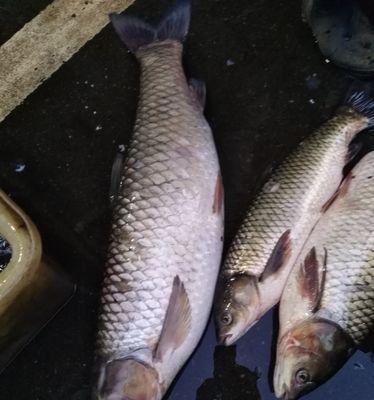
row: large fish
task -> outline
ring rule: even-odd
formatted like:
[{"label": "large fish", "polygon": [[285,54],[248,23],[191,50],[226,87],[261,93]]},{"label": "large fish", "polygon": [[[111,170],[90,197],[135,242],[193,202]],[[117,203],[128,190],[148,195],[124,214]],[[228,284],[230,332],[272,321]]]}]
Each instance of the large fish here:
[{"label": "large fish", "polygon": [[117,198],[114,203],[114,216],[102,293],[98,337],[99,375],[94,397],[107,400],[160,400],[176,375],[199,342],[207,323],[210,312],[221,258],[223,234],[223,195],[219,165],[212,133],[203,115],[204,85],[194,80],[187,83],[182,66],[182,42],[188,29],[191,8],[187,2],[182,2],[166,16],[156,29],[137,19],[121,15],[112,15],[112,21],[119,36],[140,62],[141,70],[141,86],[135,129],[123,170]]},{"label": "large fish", "polygon": [[326,212],[317,224],[306,243],[290,275],[282,296],[280,308],[280,328],[274,377],[274,386],[277,397],[287,400],[294,399],[318,386],[334,374],[344,363],[356,348],[366,347],[374,330],[374,151],[365,156],[347,177],[326,207]]},{"label": "large fish", "polygon": [[216,303],[216,320],[220,342],[227,345],[231,345],[259,320],[263,314],[279,301],[285,282],[298,254],[315,224],[322,214],[324,205],[338,187],[343,177],[343,168],[352,155],[349,149],[349,144],[356,134],[369,126],[372,122],[369,116],[370,110],[365,108],[366,100],[364,91],[353,91],[347,99],[346,105],[338,110],[337,114],[300,145],[279,167],[254,201],[230,248],[220,275]]}]

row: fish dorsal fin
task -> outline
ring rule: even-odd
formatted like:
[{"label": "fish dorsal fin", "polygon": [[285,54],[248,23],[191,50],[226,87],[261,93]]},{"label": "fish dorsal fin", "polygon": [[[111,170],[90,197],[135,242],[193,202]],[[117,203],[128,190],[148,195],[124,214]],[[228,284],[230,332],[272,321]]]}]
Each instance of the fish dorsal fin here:
[{"label": "fish dorsal fin", "polygon": [[263,273],[260,278],[260,281],[264,281],[266,279],[279,271],[285,264],[288,260],[291,254],[291,240],[290,236],[291,230],[287,229],[281,236],[278,240],[268,260]]},{"label": "fish dorsal fin", "polygon": [[317,252],[315,247],[313,247],[306,256],[304,261],[300,267],[297,278],[298,282],[298,289],[302,298],[308,302],[308,309],[315,313],[318,309],[321,301],[325,280],[327,261],[327,249],[324,250],[324,255],[322,263],[318,259]]},{"label": "fish dorsal fin", "polygon": [[188,335],[191,327],[191,308],[188,296],[183,283],[177,275],[173,282],[173,286],[160,337],[155,351],[154,358],[157,361],[162,361],[169,355],[182,345],[182,344]]},{"label": "fish dorsal fin", "polygon": [[189,81],[189,87],[192,95],[197,102],[201,108],[201,110],[204,110],[206,101],[206,86],[204,82],[200,80],[194,79],[196,78],[191,78]]},{"label": "fish dorsal fin", "polygon": [[349,189],[353,176],[352,172],[349,172],[346,177],[342,182],[339,187],[327,202],[323,205],[322,210],[324,214],[332,205],[337,199],[344,197],[347,193]]}]

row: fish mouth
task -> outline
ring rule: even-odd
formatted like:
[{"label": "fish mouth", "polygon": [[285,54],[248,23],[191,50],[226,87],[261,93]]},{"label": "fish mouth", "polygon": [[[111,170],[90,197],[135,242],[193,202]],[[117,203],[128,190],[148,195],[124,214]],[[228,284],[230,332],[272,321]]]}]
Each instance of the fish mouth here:
[{"label": "fish mouth", "polygon": [[290,394],[289,389],[285,383],[284,383],[282,387],[282,392],[276,396],[279,397],[277,398],[284,400],[291,400],[290,398]]},{"label": "fish mouth", "polygon": [[219,343],[220,345],[229,346],[234,343],[235,339],[233,334],[225,334],[227,335],[222,335],[219,340]]},{"label": "fish mouth", "polygon": [[291,394],[291,393],[287,391],[287,392],[284,393],[281,399],[284,400],[296,400],[297,398],[298,397]]},{"label": "fish mouth", "polygon": [[281,394],[277,397],[283,400],[295,400],[299,398],[299,395],[297,394],[284,383],[282,389],[282,394]]}]

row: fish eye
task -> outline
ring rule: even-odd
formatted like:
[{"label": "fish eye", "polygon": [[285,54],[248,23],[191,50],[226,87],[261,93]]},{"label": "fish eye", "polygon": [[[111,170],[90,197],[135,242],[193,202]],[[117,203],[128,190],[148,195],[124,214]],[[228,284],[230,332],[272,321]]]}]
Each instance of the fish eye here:
[{"label": "fish eye", "polygon": [[232,322],[232,317],[230,313],[226,312],[222,314],[220,319],[222,324],[225,325],[230,325]]},{"label": "fish eye", "polygon": [[305,384],[309,382],[310,380],[310,375],[306,369],[301,369],[296,372],[295,377],[298,384]]}]

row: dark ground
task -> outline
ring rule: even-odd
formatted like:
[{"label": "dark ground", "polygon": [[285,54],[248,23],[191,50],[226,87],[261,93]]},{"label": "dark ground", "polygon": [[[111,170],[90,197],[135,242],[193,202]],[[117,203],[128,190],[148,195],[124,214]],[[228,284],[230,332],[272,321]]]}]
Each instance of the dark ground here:
[{"label": "dark ground", "polygon": [[[74,277],[78,284],[77,294],[69,304],[36,338],[0,376],[0,400],[85,400],[89,398],[90,373],[94,348],[95,317],[110,214],[108,196],[111,165],[119,145],[128,143],[134,118],[138,89],[138,72],[135,60],[122,46],[111,27],[107,27],[36,91],[0,125],[0,184],[29,214],[40,228],[47,251]],[[193,19],[185,53],[188,74],[205,80],[208,88],[207,115],[213,129],[221,162],[226,193],[226,243],[230,242],[247,206],[274,166],[316,127],[330,115],[344,93],[347,83],[346,75],[322,58],[307,26],[302,23],[300,16],[300,0],[240,0],[229,2],[214,0],[195,0],[193,4]],[[237,344],[235,362],[235,349],[217,349],[213,363],[215,341],[212,323],[200,347],[188,364],[170,394],[169,400],[241,400],[272,399],[267,377],[272,329],[270,314]],[[374,371],[370,358],[357,353],[338,375],[322,388],[305,398],[318,400],[329,398],[372,400]],[[0,41],[4,42],[47,4],[50,0],[0,0]],[[168,2],[153,0],[138,0],[130,11],[139,15],[157,16],[156,10],[162,10]],[[15,172],[16,162],[25,163],[26,167],[22,173]]]}]

